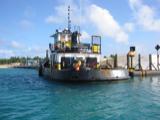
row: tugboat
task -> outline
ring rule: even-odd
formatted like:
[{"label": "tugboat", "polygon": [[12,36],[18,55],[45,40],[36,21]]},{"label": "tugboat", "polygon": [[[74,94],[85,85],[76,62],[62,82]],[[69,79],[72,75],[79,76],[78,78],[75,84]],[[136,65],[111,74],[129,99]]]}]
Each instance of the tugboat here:
[{"label": "tugboat", "polygon": [[61,31],[60,30],[56,30],[54,34],[50,36],[54,38],[54,43],[50,43],[49,46],[49,50],[46,51],[46,56],[45,60],[40,63],[39,71],[39,75],[42,76],[47,77],[53,80],[62,81],[93,81],[98,80],[96,81],[107,80],[111,80],[128,79],[128,71],[126,70],[112,69],[114,70],[101,69],[100,61],[101,55],[101,36],[92,35],[91,39],[91,43],[82,43],[80,37],[81,39],[81,35],[80,30],[71,31],[70,9],[70,7],[69,6],[68,9],[68,28]]}]

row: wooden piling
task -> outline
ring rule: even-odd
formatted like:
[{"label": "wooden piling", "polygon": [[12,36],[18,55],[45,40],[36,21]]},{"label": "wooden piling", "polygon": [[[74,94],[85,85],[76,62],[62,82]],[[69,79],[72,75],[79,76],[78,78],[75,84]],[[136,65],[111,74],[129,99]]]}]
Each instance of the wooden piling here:
[{"label": "wooden piling", "polygon": [[156,71],[158,70],[154,65],[152,62],[152,57],[150,53],[149,55],[149,70],[154,70],[152,68],[153,66]]},{"label": "wooden piling", "polygon": [[49,59],[48,52],[48,50],[46,50],[46,59]]},{"label": "wooden piling", "polygon": [[149,70],[152,70],[152,57],[150,53],[149,56]]},{"label": "wooden piling", "polygon": [[141,70],[142,70],[141,60],[141,56],[142,55],[138,54],[138,69]]},{"label": "wooden piling", "polygon": [[129,55],[127,53],[127,69],[129,69],[130,68],[129,63]]},{"label": "wooden piling", "polygon": [[131,55],[130,59],[131,57],[131,70],[133,67],[133,57]]},{"label": "wooden piling", "polygon": [[159,71],[159,54],[157,52],[157,68]]},{"label": "wooden piling", "polygon": [[115,54],[114,59],[114,68],[117,68],[118,67],[117,58],[117,54]]}]

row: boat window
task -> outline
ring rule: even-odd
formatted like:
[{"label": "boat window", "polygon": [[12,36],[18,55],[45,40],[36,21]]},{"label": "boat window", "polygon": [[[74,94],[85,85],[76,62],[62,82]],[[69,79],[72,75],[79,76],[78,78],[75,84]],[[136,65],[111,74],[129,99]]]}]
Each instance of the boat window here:
[{"label": "boat window", "polygon": [[71,68],[73,63],[74,59],[73,57],[62,57],[61,60],[61,65],[62,69],[69,68]]},{"label": "boat window", "polygon": [[88,57],[86,59],[86,66],[89,67],[93,68],[94,67],[97,65],[97,58],[96,57],[92,58]]}]

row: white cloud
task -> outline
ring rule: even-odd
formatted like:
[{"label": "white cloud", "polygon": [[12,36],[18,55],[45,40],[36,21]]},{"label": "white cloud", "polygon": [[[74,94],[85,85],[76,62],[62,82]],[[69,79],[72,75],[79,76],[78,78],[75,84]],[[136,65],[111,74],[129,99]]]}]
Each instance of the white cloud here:
[{"label": "white cloud", "polygon": [[4,43],[4,40],[0,39],[0,48],[3,44],[4,46],[5,41]]},{"label": "white cloud", "polygon": [[46,23],[51,24],[58,23],[62,23],[64,18],[61,18],[53,15],[49,15],[51,16],[48,16],[45,20]]},{"label": "white cloud", "polygon": [[29,47],[28,46],[27,51],[31,52],[35,52],[38,53],[43,51],[43,49],[42,48],[37,46],[32,46],[34,47]]},{"label": "white cloud", "polygon": [[[43,46],[29,45],[23,45],[23,44],[19,42],[14,40],[12,41],[4,40],[6,41],[2,40],[0,40],[0,54],[0,58],[8,58],[12,56],[26,56],[24,57],[28,56],[32,57],[37,56],[41,56],[41,57],[45,56],[45,47],[47,46]],[[1,42],[2,41],[2,44]]]},{"label": "white cloud", "polygon": [[11,56],[14,56],[15,54],[12,50],[2,49],[0,49],[0,57],[3,58],[7,58]]},{"label": "white cloud", "polygon": [[129,23],[125,23],[124,26],[125,31],[130,32],[132,32],[133,31],[135,26],[134,23],[128,22]]},{"label": "white cloud", "polygon": [[50,15],[51,16],[48,16],[45,20],[46,23],[53,23],[57,22],[57,18],[56,20],[55,17]]},{"label": "white cloud", "polygon": [[31,28],[33,25],[29,20],[24,20],[26,19],[20,21],[20,23],[21,27],[25,29]]},{"label": "white cloud", "polygon": [[[95,28],[95,32],[102,35],[106,37],[106,36],[111,38],[118,42],[124,43],[128,42],[128,35],[125,31],[124,26],[120,26],[120,25],[114,18],[108,10],[94,4],[93,5],[85,3],[82,4],[84,5],[80,8],[77,4],[75,4],[73,0],[70,0],[69,3],[63,1],[63,4],[56,7],[54,10],[55,15],[49,15],[45,20],[46,23],[52,23],[50,24],[60,23],[68,25],[67,24],[67,6],[70,5],[71,7],[71,15],[72,25],[76,25],[92,27],[91,29],[92,29],[94,25]],[[127,29],[127,32],[130,32],[133,28],[134,27],[130,24],[126,25]],[[88,34],[84,33],[82,33],[86,36]],[[83,36],[82,38],[84,38]]]},{"label": "white cloud", "polygon": [[82,35],[81,38],[83,41],[88,41],[92,38],[91,37],[86,31],[82,31],[81,34]]},{"label": "white cloud", "polygon": [[48,45],[43,45],[45,44],[40,45],[39,43],[39,45],[35,44],[31,43],[33,44],[25,44],[19,40],[7,40],[3,41],[5,42],[2,47],[0,45],[0,58],[4,58],[5,56],[9,57],[14,56],[21,56],[19,57],[24,56],[24,57],[28,56],[30,57],[39,56],[43,57],[45,56],[45,52],[47,48],[48,50]]},{"label": "white cloud", "polygon": [[35,11],[33,7],[32,9],[31,5],[29,8],[29,6],[25,8],[24,13],[24,17],[27,18],[32,18],[36,16],[36,12]]},{"label": "white cloud", "polygon": [[19,49],[23,49],[24,47],[22,44],[16,41],[11,41],[10,45],[12,48]]},{"label": "white cloud", "polygon": [[45,54],[46,48],[45,48],[41,46],[28,46],[30,47],[26,47],[26,49],[22,52],[25,53],[26,56],[33,56],[31,57],[36,56],[45,56]]},{"label": "white cloud", "polygon": [[[71,13],[70,15],[72,24],[74,25],[78,25],[83,24],[87,21],[84,20],[87,20],[83,17],[85,17],[82,13],[84,10],[85,9],[81,7],[81,8],[77,6],[73,0],[66,1],[64,0],[65,1],[62,0],[62,2],[63,4],[58,6],[54,8],[54,13],[55,13],[54,15],[50,15],[45,18],[45,22],[51,24],[61,23],[65,23],[67,24],[66,20],[67,21],[68,10],[68,6],[70,6],[70,13]],[[85,2],[87,2],[83,0],[83,4]]]},{"label": "white cloud", "polygon": [[146,45],[142,43],[137,43],[135,44],[137,53],[146,54],[144,53],[151,52],[150,49],[147,50],[143,48],[146,48]]},{"label": "white cloud", "polygon": [[17,49],[23,49],[25,46],[21,43],[17,41],[13,40],[12,41],[6,40],[0,40],[0,47],[7,48],[11,48],[16,50]]},{"label": "white cloud", "polygon": [[135,10],[133,9],[137,8],[136,9],[140,7],[142,4],[141,0],[129,0],[130,5],[131,9]]},{"label": "white cloud", "polygon": [[128,41],[128,36],[119,24],[113,17],[107,9],[104,9],[96,5],[91,5],[89,9],[90,9],[89,14],[89,18],[93,24],[94,25],[95,25],[100,32],[105,36],[108,36],[114,39],[118,42],[124,42],[124,43]]},{"label": "white cloud", "polygon": [[154,10],[155,9],[149,6],[144,4],[141,0],[129,0],[130,6],[134,13],[134,16],[138,24],[142,26],[145,30],[154,31],[160,32],[160,19],[158,16],[157,18],[156,11]]}]

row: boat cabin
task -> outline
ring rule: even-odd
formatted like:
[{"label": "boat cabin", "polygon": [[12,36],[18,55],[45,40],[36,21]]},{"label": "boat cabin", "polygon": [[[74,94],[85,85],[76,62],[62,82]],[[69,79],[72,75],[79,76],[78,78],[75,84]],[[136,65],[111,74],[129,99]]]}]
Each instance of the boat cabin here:
[{"label": "boat cabin", "polygon": [[50,57],[49,59],[51,68],[54,69],[60,70],[67,69],[73,69],[77,70],[84,69],[99,69],[100,64],[101,46],[101,37],[99,36],[92,36],[91,39],[91,43],[81,43],[80,39],[81,35],[80,32],[76,31],[72,32],[69,30],[65,29],[62,31],[56,30],[55,34],[54,34],[50,37],[54,37],[54,42],[53,44],[49,44]]}]

